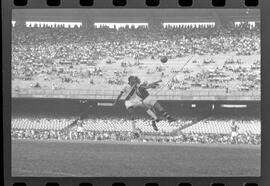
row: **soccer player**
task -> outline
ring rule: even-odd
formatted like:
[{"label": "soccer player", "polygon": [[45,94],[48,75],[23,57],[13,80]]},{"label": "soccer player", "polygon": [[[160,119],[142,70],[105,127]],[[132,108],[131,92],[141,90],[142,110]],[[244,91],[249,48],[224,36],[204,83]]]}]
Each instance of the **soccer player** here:
[{"label": "soccer player", "polygon": [[[160,81],[149,84],[145,83],[140,85],[137,90],[137,95],[141,98],[143,102],[146,106],[147,108],[152,109],[155,113],[155,115],[157,110],[162,116],[164,118],[170,122],[176,121],[176,119],[169,115],[157,100],[152,97],[146,89],[155,88],[159,85],[158,84]],[[136,77],[138,85],[142,81],[137,77]]]},{"label": "soccer player", "polygon": [[83,126],[83,121],[82,120],[78,120],[77,123],[77,133],[80,139],[84,139],[85,131],[84,127]]},{"label": "soccer player", "polygon": [[231,142],[235,143],[236,145],[238,142],[238,140],[237,139],[239,127],[235,124],[235,121],[233,121],[231,125]]},{"label": "soccer player", "polygon": [[[125,106],[131,116],[131,119],[134,120],[134,109],[140,107],[145,109],[147,113],[152,119],[152,126],[155,131],[159,131],[156,125],[156,122],[160,121],[155,111],[155,110],[160,111],[165,118],[170,122],[175,121],[175,119],[170,116],[156,100],[152,99],[149,95],[150,95],[147,90],[147,89],[156,87],[160,81],[149,84],[139,84],[141,83],[140,79],[136,76],[129,76],[128,81],[128,86],[127,86],[122,90],[114,103],[114,105],[119,101],[123,94],[125,94],[126,95],[125,100]],[[133,130],[136,130],[135,124],[133,121]]]}]

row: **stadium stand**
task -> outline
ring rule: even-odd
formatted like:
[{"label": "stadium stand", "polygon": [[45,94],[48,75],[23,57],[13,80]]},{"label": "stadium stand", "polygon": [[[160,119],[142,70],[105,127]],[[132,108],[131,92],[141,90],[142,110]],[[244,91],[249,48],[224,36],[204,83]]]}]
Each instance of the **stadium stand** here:
[{"label": "stadium stand", "polygon": [[[85,129],[95,131],[97,130],[102,131],[132,131],[132,122],[131,120],[119,119],[105,119],[101,118],[103,119],[91,120],[86,120],[85,123]],[[162,132],[168,132],[166,133],[172,132],[180,128],[184,125],[186,125],[193,121],[189,120],[179,120],[179,122],[170,124],[168,122],[162,121],[158,123],[159,129]],[[136,119],[138,120],[134,121],[136,123],[136,127],[140,129],[142,132],[149,133],[155,133],[152,126],[151,125],[149,120]]]},{"label": "stadium stand", "polygon": [[[12,117],[12,129],[35,130],[53,130],[60,131],[64,129],[69,127],[69,125],[73,122],[75,118],[67,119],[63,118],[59,119],[48,117],[40,117],[30,118],[25,116],[23,117]],[[87,119],[83,121],[83,126],[86,131],[104,131],[108,132],[117,131],[121,132],[123,131],[128,132],[132,132],[132,121],[127,119],[119,118],[97,118],[95,119]],[[168,122],[162,121],[158,123],[159,128],[161,132],[166,132],[168,133],[181,128],[186,125],[190,124],[192,121],[192,119],[183,119],[176,123],[169,124]],[[134,121],[136,125],[142,132],[149,133],[155,133],[151,125],[149,120],[138,119]],[[75,126],[74,128],[70,130],[76,130]]]},{"label": "stadium stand", "polygon": [[[226,118],[210,117],[194,123],[194,118],[187,118],[180,119],[175,123],[170,124],[162,121],[158,123],[159,132],[155,132],[149,122],[142,119],[138,119],[135,121],[138,129],[141,131],[142,136],[136,140],[147,142],[155,141],[158,142],[193,143],[219,143],[228,144],[232,143],[231,138],[231,129],[230,127],[231,121],[234,121],[239,128],[238,143],[249,144],[261,144],[260,121],[258,118],[246,118],[243,120],[240,118]],[[11,132],[12,138],[23,139],[30,139],[47,140],[51,139],[66,140],[112,140],[129,141],[134,139],[130,120],[119,118],[98,118],[86,119],[83,123],[84,132],[78,132],[78,126],[68,127],[75,118],[63,119],[59,119],[47,117],[39,118],[19,117],[17,116],[12,118],[12,128]]]},{"label": "stadium stand", "polygon": [[13,118],[12,121],[12,128],[16,129],[35,130],[61,130],[68,126],[70,124],[72,120],[68,119],[63,119],[65,118],[60,119],[52,118],[31,118],[25,117],[27,118]]},{"label": "stadium stand", "polygon": [[[146,27],[130,28],[121,28],[117,29],[105,27],[97,28],[65,28],[59,27],[55,28],[49,27],[14,27],[12,33],[12,85],[13,91],[19,93],[29,89],[37,91],[44,90],[43,94],[49,94],[49,90],[83,90],[87,89],[96,90],[119,90],[126,82],[129,74],[136,74],[144,81],[155,81],[159,78],[168,83],[162,93],[172,94],[179,90],[192,90],[196,92],[205,90],[215,92],[220,90],[224,93],[237,92],[260,92],[260,23],[251,28],[248,24],[241,24],[237,26],[229,26],[221,28],[210,26],[191,27],[187,26],[177,27],[168,27],[152,30]],[[170,61],[163,66],[159,61],[160,56],[167,56]],[[181,68],[191,57],[190,61],[181,72]],[[172,79],[171,72],[175,77]]]},{"label": "stadium stand", "polygon": [[[43,111],[58,112],[80,113],[83,106],[76,103],[79,95],[98,95],[102,97],[84,98],[95,100],[113,99],[127,82],[128,75],[138,75],[143,82],[150,82],[162,79],[160,87],[149,92],[152,94],[159,94],[168,96],[167,101],[175,100],[174,96],[185,95],[189,101],[194,99],[187,97],[193,94],[202,95],[204,101],[217,100],[214,96],[225,95],[238,95],[237,99],[251,100],[249,96],[257,95],[260,101],[261,68],[260,53],[260,23],[258,22],[252,27],[246,22],[235,25],[202,25],[194,27],[185,25],[179,26],[152,27],[142,26],[136,27],[110,28],[106,26],[96,27],[66,27],[59,25],[40,27],[36,25],[30,27],[20,24],[14,24],[12,31],[12,98],[30,95],[42,95],[47,98],[65,98],[64,94],[71,94],[74,102],[60,105],[60,101],[50,100],[40,110],[38,99],[22,100],[23,104],[13,104],[12,109],[19,111],[27,111],[35,115],[31,116],[26,114],[16,115],[16,111],[12,112],[11,131],[11,138],[47,140],[51,139],[66,140],[120,140],[129,141],[133,139],[131,121],[120,114],[116,117],[108,117],[98,110],[99,117],[89,118],[83,121],[83,132],[78,132],[78,126],[69,127],[76,117],[68,116],[60,117],[56,112],[54,116],[48,115],[40,115]],[[240,117],[218,117],[203,106],[194,108],[190,117],[181,116],[180,109],[180,104],[174,107],[168,103],[168,107],[179,112],[178,122],[171,123],[162,121],[158,123],[159,132],[154,131],[149,120],[142,117],[134,121],[143,134],[138,140],[147,141],[190,143],[232,143],[230,126],[232,119],[239,127],[238,142],[246,144],[261,144],[261,130],[259,117],[248,117],[246,112],[244,119]],[[161,63],[160,58],[164,56],[169,59],[167,63]],[[204,113],[205,118],[201,118],[199,112]],[[201,101],[201,97],[195,100]],[[223,98],[218,100],[229,100]]]},{"label": "stadium stand", "polygon": [[208,118],[203,120],[202,120],[195,124],[182,130],[182,132],[186,133],[190,133],[211,134],[230,134],[231,132],[231,125],[232,121],[235,121],[236,125],[240,128],[238,132],[242,134],[247,133],[256,134],[260,134],[261,132],[261,123],[259,119],[248,119],[246,118],[242,120],[230,118]]}]

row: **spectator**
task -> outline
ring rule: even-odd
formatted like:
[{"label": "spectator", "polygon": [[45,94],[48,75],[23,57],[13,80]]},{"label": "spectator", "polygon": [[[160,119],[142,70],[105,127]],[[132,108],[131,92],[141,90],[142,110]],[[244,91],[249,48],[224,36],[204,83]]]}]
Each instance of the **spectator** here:
[{"label": "spectator", "polygon": [[[93,86],[102,84],[114,87],[120,86],[125,83],[120,80],[129,73],[133,73],[136,66],[142,70],[146,70],[145,74],[150,73],[157,74],[164,79],[168,78],[165,72],[166,68],[158,67],[155,69],[151,69],[151,65],[145,67],[139,61],[145,59],[150,59],[154,60],[162,56],[166,56],[170,59],[193,55],[203,56],[208,55],[220,55],[228,53],[234,53],[240,56],[252,56],[260,53],[260,27],[258,26],[251,28],[246,23],[236,27],[225,27],[221,28],[215,27],[169,27],[152,30],[145,27],[131,28],[122,28],[118,29],[105,27],[88,29],[82,28],[66,28],[60,27],[54,28],[50,27],[40,28],[14,27],[12,31],[12,77],[13,81],[19,81],[18,85],[26,86],[27,82],[38,83],[41,88],[51,88],[51,81],[56,85],[52,87],[55,90],[62,88],[73,87],[82,84],[87,78],[87,84],[89,84],[89,77],[91,77],[90,85]],[[194,88],[215,89],[224,89],[229,82],[242,91],[259,90],[260,78],[259,70],[260,68],[260,62],[255,62],[248,68],[234,60],[226,61],[222,69],[214,69],[214,71],[196,72],[192,73],[189,68],[185,73],[184,80],[169,83],[168,89],[190,89]],[[118,70],[110,78],[110,80],[105,79],[106,70],[97,67],[103,60],[108,65],[119,66]],[[202,65],[207,66],[217,63],[214,59],[205,59]],[[132,59],[136,62],[125,61]]]}]

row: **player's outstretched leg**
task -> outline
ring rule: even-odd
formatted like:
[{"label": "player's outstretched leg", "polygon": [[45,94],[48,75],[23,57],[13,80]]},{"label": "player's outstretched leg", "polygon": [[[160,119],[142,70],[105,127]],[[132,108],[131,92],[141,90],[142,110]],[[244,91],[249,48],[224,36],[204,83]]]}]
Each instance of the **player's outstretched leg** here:
[{"label": "player's outstretched leg", "polygon": [[150,115],[152,119],[151,124],[152,122],[152,126],[155,131],[158,131],[158,127],[157,127],[156,123],[160,121],[160,120],[157,116],[155,112],[151,109],[147,109],[146,111],[148,115]]},{"label": "player's outstretched leg", "polygon": [[152,126],[155,131],[158,131],[158,128],[156,124],[156,120],[152,120],[152,122],[151,120]]},{"label": "player's outstretched leg", "polygon": [[157,102],[153,105],[154,109],[155,109],[161,113],[163,115],[161,116],[165,118],[169,121],[167,122],[173,122],[177,120],[174,118],[166,112],[164,108],[158,103],[160,102]]}]

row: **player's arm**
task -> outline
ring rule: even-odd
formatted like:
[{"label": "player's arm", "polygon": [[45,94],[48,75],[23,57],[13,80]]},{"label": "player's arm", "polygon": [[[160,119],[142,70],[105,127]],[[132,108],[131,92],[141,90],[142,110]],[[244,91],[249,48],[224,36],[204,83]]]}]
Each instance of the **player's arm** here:
[{"label": "player's arm", "polygon": [[142,87],[147,89],[151,88],[155,88],[159,85],[157,84],[163,81],[161,80],[148,84],[143,84]]},{"label": "player's arm", "polygon": [[117,103],[120,99],[124,93],[124,91],[121,91],[117,98],[114,102],[113,105],[116,105]]}]

